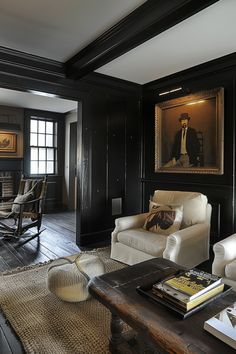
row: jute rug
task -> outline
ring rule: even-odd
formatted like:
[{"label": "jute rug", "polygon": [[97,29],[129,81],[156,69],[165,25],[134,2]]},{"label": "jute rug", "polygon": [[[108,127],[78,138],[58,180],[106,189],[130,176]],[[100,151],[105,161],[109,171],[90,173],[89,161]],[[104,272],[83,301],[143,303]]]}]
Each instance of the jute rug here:
[{"label": "jute rug", "polygon": [[[9,274],[2,273],[0,277],[0,305],[7,319],[8,319],[22,343],[26,353],[43,354],[105,354],[109,353],[108,346],[108,339],[110,331],[110,314],[107,309],[94,299],[90,299],[84,302],[78,303],[67,303],[60,300],[46,289],[46,278],[48,265],[41,265],[25,270],[20,269]],[[109,259],[109,249],[102,249],[97,251],[85,252],[98,255],[102,259],[105,264],[106,272],[108,272],[122,268],[122,264]]]}]

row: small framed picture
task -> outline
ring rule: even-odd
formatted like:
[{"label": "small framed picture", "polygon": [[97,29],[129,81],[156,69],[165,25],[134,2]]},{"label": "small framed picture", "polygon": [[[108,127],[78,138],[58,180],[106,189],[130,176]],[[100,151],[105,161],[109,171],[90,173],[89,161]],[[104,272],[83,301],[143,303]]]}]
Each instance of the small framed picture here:
[{"label": "small framed picture", "polygon": [[14,133],[0,133],[0,152],[3,153],[15,153],[16,151],[16,134]]}]

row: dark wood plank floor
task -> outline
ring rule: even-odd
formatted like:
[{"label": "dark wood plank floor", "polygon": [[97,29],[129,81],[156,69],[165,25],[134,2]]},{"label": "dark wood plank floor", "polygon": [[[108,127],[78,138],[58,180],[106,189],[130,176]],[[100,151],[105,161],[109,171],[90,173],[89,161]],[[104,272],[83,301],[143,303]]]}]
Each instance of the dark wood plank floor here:
[{"label": "dark wood plank floor", "polygon": [[75,212],[66,212],[64,213],[48,214],[43,216],[43,227],[45,229],[40,236],[40,243],[37,237],[20,247],[16,247],[17,243],[12,241],[5,241],[0,239],[0,271],[3,271],[18,267],[35,264],[75,253],[81,251],[76,244],[76,237]]},{"label": "dark wood plank floor", "polygon": [[[15,268],[35,264],[68,255],[74,254],[81,251],[75,242],[76,238],[75,230],[76,232],[75,213],[73,212],[64,212],[66,213],[49,214],[43,216],[43,226],[45,229],[40,236],[40,242],[36,239],[32,240],[20,247],[16,247],[16,243],[12,242],[7,242],[0,239],[0,271],[6,271]],[[24,353],[21,345],[2,313],[0,313],[0,354],[20,354]]]}]

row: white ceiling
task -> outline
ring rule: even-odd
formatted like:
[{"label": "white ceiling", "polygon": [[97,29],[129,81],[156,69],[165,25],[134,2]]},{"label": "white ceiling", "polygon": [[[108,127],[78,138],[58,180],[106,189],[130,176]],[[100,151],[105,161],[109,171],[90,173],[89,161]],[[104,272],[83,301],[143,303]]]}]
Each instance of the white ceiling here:
[{"label": "white ceiling", "polygon": [[143,0],[0,0],[0,45],[6,47],[48,58],[64,62],[112,26],[121,19],[126,16],[136,8],[146,1]]},{"label": "white ceiling", "polygon": [[[21,0],[0,0],[0,46],[6,47],[44,57],[64,62],[137,7],[144,3],[145,0]],[[233,52],[236,48],[236,23],[235,19],[236,9],[236,0],[220,0],[220,1],[191,17],[98,69],[97,72],[141,84],[157,79]],[[15,105],[33,108],[64,112],[72,110],[77,103],[59,99],[51,99],[39,96],[33,96],[28,93],[22,93],[1,89],[0,94],[0,104]]]},{"label": "white ceiling", "polygon": [[[0,0],[0,46],[63,62],[67,60],[113,25],[131,12],[137,7],[144,3],[146,0]],[[0,89],[0,104],[5,105],[60,112],[64,113],[73,110],[77,108],[77,102],[69,101],[56,98],[43,97],[11,90]]]},{"label": "white ceiling", "polygon": [[144,84],[151,81],[191,67],[222,56],[232,53],[236,51],[236,0],[221,0],[191,17],[162,33],[127,53],[96,70],[97,72],[134,82]]},{"label": "white ceiling", "polygon": [[0,105],[10,106],[17,107],[32,109],[37,109],[54,112],[65,113],[72,111],[77,110],[77,105],[78,105],[77,101],[72,101],[55,97],[46,97],[39,95],[25,92],[21,92],[2,88],[0,88]]}]

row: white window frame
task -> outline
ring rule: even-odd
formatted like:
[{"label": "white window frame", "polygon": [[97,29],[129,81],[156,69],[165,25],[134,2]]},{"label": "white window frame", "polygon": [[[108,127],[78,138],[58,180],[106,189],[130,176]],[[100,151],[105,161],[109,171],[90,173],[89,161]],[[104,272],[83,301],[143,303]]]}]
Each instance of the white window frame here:
[{"label": "white window frame", "polygon": [[[30,137],[30,175],[56,175],[58,172],[58,143],[57,145],[58,137],[58,125],[57,121],[50,119],[31,115],[30,118],[30,129],[29,133]],[[32,130],[32,121],[36,121],[36,128]],[[34,159],[32,159],[33,151],[34,149]],[[40,125],[45,128],[40,130]],[[32,163],[35,162],[33,170]],[[53,128],[48,130],[47,127],[51,127]],[[46,124],[40,124],[40,122],[44,122]],[[41,156],[44,155],[44,158]]]}]

